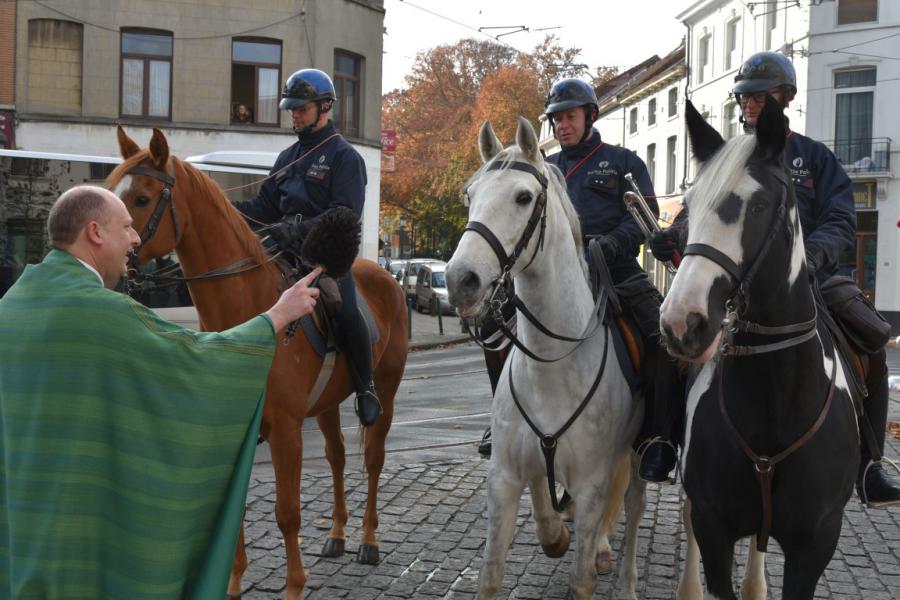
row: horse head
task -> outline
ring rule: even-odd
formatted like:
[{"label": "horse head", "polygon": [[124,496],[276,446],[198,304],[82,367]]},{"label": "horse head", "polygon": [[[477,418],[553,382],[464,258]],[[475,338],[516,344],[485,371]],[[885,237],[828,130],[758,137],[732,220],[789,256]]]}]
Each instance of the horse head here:
[{"label": "horse head", "polygon": [[148,149],[142,149],[128,136],[120,125],[117,130],[120,151],[123,161],[107,178],[106,184],[125,204],[134,221],[132,226],[140,234],[142,243],[139,252],[139,259],[141,263],[170,253],[176,246],[187,225],[187,212],[178,210],[176,206],[174,163],[177,159],[171,157],[167,141],[161,130],[154,128]]},{"label": "horse head", "polygon": [[689,101],[686,110],[687,127],[694,154],[701,166],[694,184],[684,196],[690,224],[685,257],[661,310],[661,331],[670,353],[684,359],[702,363],[711,359],[719,348],[725,319],[746,310],[751,290],[766,290],[766,295],[754,294],[755,310],[777,300],[777,291],[793,284],[803,271],[804,255],[793,188],[783,163],[787,129],[782,108],[769,97],[759,117],[755,135],[739,135],[726,142],[700,115]]},{"label": "horse head", "polygon": [[[581,239],[577,216],[568,202],[559,203],[560,198],[565,198],[565,184],[559,171],[543,162],[536,133],[528,120],[519,116],[515,144],[505,150],[489,122],[485,122],[480,131],[478,143],[483,165],[465,185],[464,192],[469,208],[469,222],[446,270],[449,299],[462,316],[480,315],[486,308],[486,299],[500,281],[513,279],[534,261],[550,231],[561,226],[579,232],[572,238]],[[564,204],[566,219],[556,219],[552,209],[558,204]]]}]

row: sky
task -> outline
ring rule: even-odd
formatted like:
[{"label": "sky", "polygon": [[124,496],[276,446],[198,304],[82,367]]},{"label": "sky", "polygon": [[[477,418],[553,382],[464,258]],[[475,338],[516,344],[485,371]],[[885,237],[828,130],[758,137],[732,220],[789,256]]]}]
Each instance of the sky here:
[{"label": "sky", "polygon": [[[386,10],[384,44],[382,90],[386,92],[405,85],[403,79],[409,71],[418,52],[470,37],[486,40],[499,35],[499,40],[521,51],[529,52],[548,34],[555,34],[563,47],[581,47],[580,60],[593,71],[597,66],[618,66],[622,71],[656,54],[661,57],[675,49],[686,32],[685,26],[675,19],[675,15],[694,3],[694,0],[383,0]],[[521,28],[529,30],[500,35]],[[483,30],[480,34],[479,28],[500,28]]]}]

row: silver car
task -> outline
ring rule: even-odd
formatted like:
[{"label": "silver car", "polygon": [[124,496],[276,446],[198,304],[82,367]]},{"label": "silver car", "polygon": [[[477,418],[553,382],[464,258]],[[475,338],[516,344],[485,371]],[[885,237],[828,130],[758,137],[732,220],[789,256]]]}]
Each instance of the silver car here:
[{"label": "silver car", "polygon": [[426,309],[429,314],[436,314],[440,310],[442,314],[455,314],[455,308],[449,303],[445,277],[446,263],[429,263],[420,267],[417,275],[416,288],[416,309],[423,313]]}]

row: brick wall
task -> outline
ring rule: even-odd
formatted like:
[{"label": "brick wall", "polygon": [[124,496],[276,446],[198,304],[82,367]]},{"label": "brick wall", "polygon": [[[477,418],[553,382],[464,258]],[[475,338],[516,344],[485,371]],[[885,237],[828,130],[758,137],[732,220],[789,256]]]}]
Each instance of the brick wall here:
[{"label": "brick wall", "polygon": [[13,104],[15,99],[14,89],[15,63],[15,48],[16,0],[0,0],[0,104]]}]

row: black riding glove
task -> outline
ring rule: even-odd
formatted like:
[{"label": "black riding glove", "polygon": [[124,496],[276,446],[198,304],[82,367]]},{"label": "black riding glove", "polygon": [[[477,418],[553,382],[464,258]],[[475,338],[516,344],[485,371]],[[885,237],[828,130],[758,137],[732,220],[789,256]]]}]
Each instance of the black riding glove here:
[{"label": "black riding glove", "polygon": [[675,251],[680,249],[682,234],[681,228],[671,227],[654,232],[650,239],[650,246],[653,256],[658,260],[664,262],[672,261]]},{"label": "black riding glove", "polygon": [[821,266],[823,261],[821,252],[813,248],[806,248],[806,259],[807,273],[810,281],[814,281],[816,278],[816,273]]},{"label": "black riding glove", "polygon": [[619,256],[621,249],[619,242],[613,237],[609,235],[606,235],[599,238],[598,241],[602,253],[607,264],[611,264]]},{"label": "black riding glove", "polygon": [[270,226],[269,232],[269,236],[277,245],[281,249],[287,251],[292,251],[299,246],[299,241],[302,235],[299,223],[285,221],[281,221]]}]

